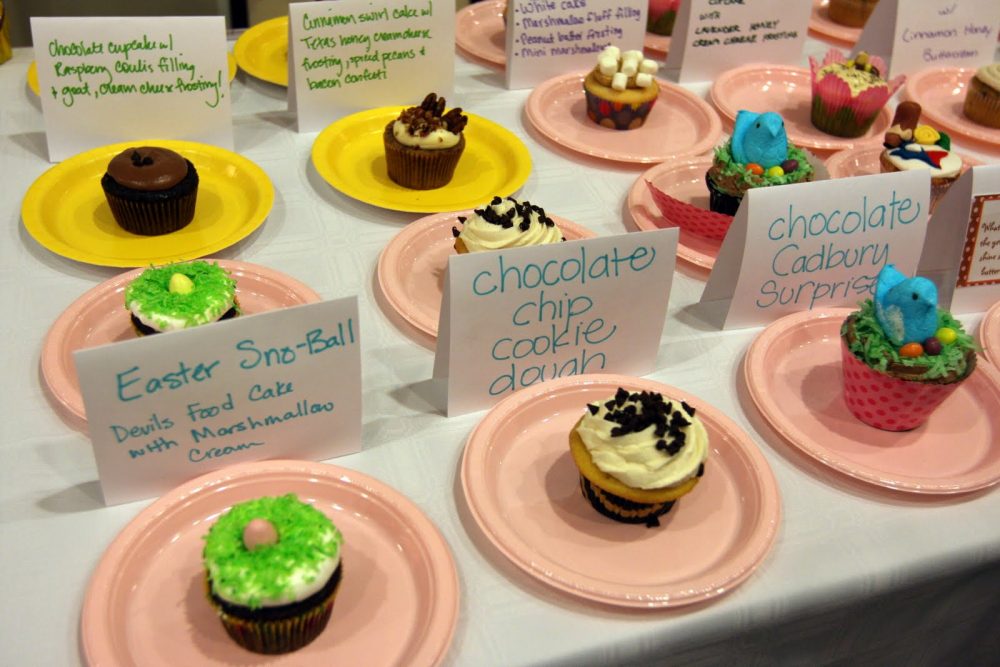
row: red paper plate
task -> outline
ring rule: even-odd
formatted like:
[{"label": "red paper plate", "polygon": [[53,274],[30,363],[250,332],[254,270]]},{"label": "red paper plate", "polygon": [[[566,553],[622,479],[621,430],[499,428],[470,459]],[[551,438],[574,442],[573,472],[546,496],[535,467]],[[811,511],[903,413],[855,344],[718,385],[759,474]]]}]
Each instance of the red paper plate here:
[{"label": "red paper plate", "polygon": [[[769,466],[748,435],[720,411],[684,391],[649,380],[615,375],[580,375],[550,381],[521,390],[495,405],[469,437],[462,462],[461,477],[463,491],[473,517],[487,538],[517,567],[544,584],[574,596],[614,606],[649,609],[680,606],[707,600],[728,592],[746,580],[765,558],[774,541],[781,516],[779,491]],[[681,499],[656,528],[618,523],[602,516],[581,496],[578,471],[569,452],[568,434],[585,409],[585,404],[613,395],[618,387],[659,392],[694,405],[711,438],[705,474],[695,489]]]},{"label": "red paper plate", "polygon": [[[235,465],[200,477],[169,492],[140,513],[110,544],[93,574],[84,600],[81,621],[81,643],[89,665],[193,666],[270,664],[293,665],[437,665],[444,659],[454,633],[458,609],[458,578],[451,552],[435,526],[412,502],[390,487],[366,475],[327,464],[299,461],[265,461]],[[205,597],[201,551],[207,526],[232,505],[261,496],[294,493],[328,515],[344,534],[344,575],[328,627],[312,644],[282,656],[261,656],[242,649],[229,638]]]},{"label": "red paper plate", "polygon": [[768,424],[791,445],[835,472],[881,487],[918,494],[955,494],[991,486],[1000,480],[1000,373],[989,364],[983,362],[922,426],[907,432],[883,431],[864,424],[851,415],[842,395],[840,326],[852,309],[840,308],[804,312],[786,316],[769,325],[751,344],[744,365],[744,380],[754,403]]}]

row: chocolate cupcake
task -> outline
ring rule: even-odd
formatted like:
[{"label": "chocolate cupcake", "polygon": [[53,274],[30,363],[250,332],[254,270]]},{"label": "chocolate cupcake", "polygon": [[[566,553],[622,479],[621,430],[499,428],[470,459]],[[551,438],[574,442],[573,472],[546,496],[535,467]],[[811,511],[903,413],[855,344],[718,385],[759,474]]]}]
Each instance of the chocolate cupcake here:
[{"label": "chocolate cupcake", "polygon": [[113,158],[109,164],[101,183],[112,213],[119,226],[132,233],[149,236],[162,235],[181,229],[191,222],[194,216],[199,178],[194,165],[176,152],[163,148],[147,146],[127,149]]},{"label": "chocolate cupcake", "polygon": [[442,187],[450,182],[465,147],[465,138],[462,133],[468,121],[461,108],[454,108],[445,113],[445,99],[431,93],[426,96],[421,105],[405,109],[398,118],[386,125],[383,136],[388,176],[393,182],[410,189],[424,190]]}]

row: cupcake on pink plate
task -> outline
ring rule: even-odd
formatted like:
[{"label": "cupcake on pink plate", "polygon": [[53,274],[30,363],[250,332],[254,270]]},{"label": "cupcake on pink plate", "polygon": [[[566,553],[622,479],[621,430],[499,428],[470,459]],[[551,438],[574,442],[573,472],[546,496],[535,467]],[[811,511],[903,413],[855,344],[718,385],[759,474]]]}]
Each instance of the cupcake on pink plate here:
[{"label": "cupcake on pink plate", "polygon": [[847,59],[838,49],[830,49],[821,63],[810,57],[812,88],[811,123],[823,132],[839,137],[852,138],[863,136],[872,125],[884,106],[905,80],[905,75],[898,76],[889,81],[884,80],[882,73],[886,71],[885,62],[880,58],[861,51],[854,59]]},{"label": "cupcake on pink plate", "polygon": [[656,35],[671,36],[673,28],[675,23],[681,0],[649,0],[647,23],[647,31]]}]

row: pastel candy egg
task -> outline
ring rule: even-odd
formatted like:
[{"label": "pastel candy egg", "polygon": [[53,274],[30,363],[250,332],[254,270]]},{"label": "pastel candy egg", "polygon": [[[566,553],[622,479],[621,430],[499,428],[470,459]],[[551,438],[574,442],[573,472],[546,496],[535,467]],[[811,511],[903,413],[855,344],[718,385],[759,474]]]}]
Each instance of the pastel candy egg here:
[{"label": "pastel candy egg", "polygon": [[935,338],[943,344],[949,344],[955,341],[957,337],[955,330],[948,327],[940,327],[935,334]]},{"label": "pastel candy egg", "polygon": [[261,518],[255,518],[246,525],[243,532],[243,542],[248,551],[253,551],[262,547],[274,545],[278,542],[278,534],[273,524],[268,520]]},{"label": "pastel candy egg", "polygon": [[914,358],[922,356],[924,352],[923,346],[917,342],[912,342],[904,345],[900,348],[899,353],[900,357],[909,358]]},{"label": "pastel candy egg", "polygon": [[746,170],[753,174],[758,175],[763,175],[764,171],[762,166],[756,163],[748,163],[746,166]]},{"label": "pastel candy egg", "polygon": [[191,293],[194,288],[194,284],[189,277],[181,273],[173,273],[169,280],[168,287],[168,291],[175,294],[186,295]]},{"label": "pastel candy egg", "polygon": [[794,159],[787,159],[780,164],[781,167],[786,174],[791,173],[797,170],[799,166],[798,160]]},{"label": "pastel candy egg", "polygon": [[942,343],[936,338],[932,337],[927,339],[923,344],[924,350],[928,355],[935,356],[940,355],[943,349]]},{"label": "pastel candy egg", "polygon": [[775,165],[767,169],[766,174],[772,177],[779,177],[784,175],[785,173],[783,169],[780,165]]}]

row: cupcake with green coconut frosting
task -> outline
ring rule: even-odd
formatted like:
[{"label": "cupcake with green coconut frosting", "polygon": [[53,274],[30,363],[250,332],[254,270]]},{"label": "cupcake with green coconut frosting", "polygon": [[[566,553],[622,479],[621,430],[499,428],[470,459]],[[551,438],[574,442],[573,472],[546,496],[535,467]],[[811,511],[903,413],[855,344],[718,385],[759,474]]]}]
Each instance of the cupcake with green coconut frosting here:
[{"label": "cupcake with green coconut frosting", "polygon": [[133,325],[138,335],[148,335],[190,328],[230,318],[239,314],[239,307],[236,296],[236,282],[227,270],[215,264],[200,260],[151,268],[144,271],[126,287],[124,295],[126,309],[130,311]]},{"label": "cupcake with green coconut frosting", "polygon": [[268,654],[286,653],[305,646],[318,636],[329,620],[342,572],[341,556],[342,534],[320,510],[290,494],[278,497],[263,497],[235,505],[217,520],[206,535],[203,556],[209,601],[216,610],[227,632],[238,644],[254,652]]}]

